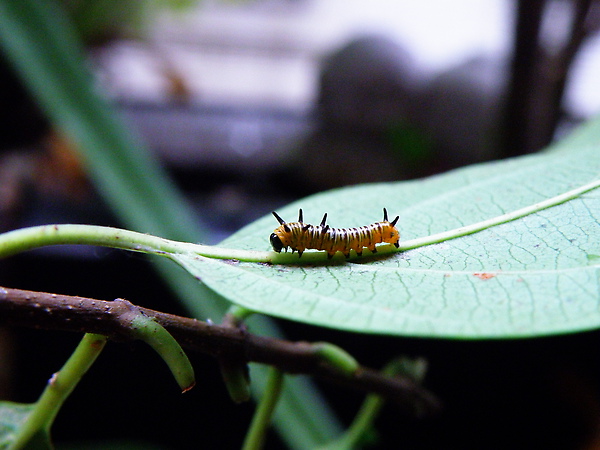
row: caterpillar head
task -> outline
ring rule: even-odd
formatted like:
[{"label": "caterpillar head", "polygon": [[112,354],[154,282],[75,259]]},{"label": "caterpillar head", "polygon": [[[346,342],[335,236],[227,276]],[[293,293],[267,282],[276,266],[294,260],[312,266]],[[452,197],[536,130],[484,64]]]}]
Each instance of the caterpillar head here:
[{"label": "caterpillar head", "polygon": [[399,247],[400,234],[398,230],[395,226],[399,219],[397,215],[393,221],[389,222],[387,210],[386,208],[383,209],[384,215],[384,220],[385,221],[381,222],[383,231],[382,232],[383,243],[384,242],[392,244],[397,248]]},{"label": "caterpillar head", "polygon": [[283,249],[284,245],[279,236],[278,236],[275,232],[270,235],[270,241],[274,251],[278,252],[279,253]]},{"label": "caterpillar head", "polygon": [[382,241],[388,243],[393,244],[397,249],[399,246],[400,234],[398,230],[395,226],[390,223],[383,223],[382,237]]},{"label": "caterpillar head", "polygon": [[[277,213],[273,211],[272,213],[277,220],[281,225],[270,235],[270,241],[274,251],[279,252],[284,248],[286,248],[290,245],[289,238],[290,229],[286,223]],[[300,210],[300,216],[299,221],[302,222],[302,210]]]}]

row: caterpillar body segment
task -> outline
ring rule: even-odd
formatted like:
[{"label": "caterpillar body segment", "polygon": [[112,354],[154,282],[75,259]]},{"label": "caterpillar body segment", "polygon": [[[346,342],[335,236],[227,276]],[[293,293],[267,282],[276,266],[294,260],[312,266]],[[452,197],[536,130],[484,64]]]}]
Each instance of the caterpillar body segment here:
[{"label": "caterpillar body segment", "polygon": [[376,244],[383,243],[389,243],[399,247],[400,234],[396,226],[399,216],[389,222],[387,211],[384,207],[384,217],[382,221],[365,226],[350,228],[333,228],[326,224],[327,214],[325,214],[320,225],[304,224],[302,209],[299,210],[299,218],[297,222],[286,223],[276,212],[272,213],[281,225],[270,235],[270,241],[274,251],[279,252],[283,249],[291,248],[292,252],[297,251],[300,257],[306,249],[324,250],[328,253],[328,258],[332,258],[339,250],[348,258],[353,249],[359,257],[365,247],[376,254]]}]

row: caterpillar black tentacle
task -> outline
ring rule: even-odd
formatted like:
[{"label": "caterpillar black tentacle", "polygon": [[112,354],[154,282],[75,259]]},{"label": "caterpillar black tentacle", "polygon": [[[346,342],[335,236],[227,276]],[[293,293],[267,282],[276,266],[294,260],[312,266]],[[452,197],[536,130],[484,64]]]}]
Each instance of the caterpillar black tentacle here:
[{"label": "caterpillar black tentacle", "polygon": [[363,248],[367,248],[373,253],[377,253],[376,244],[383,243],[391,243],[398,249],[400,234],[396,226],[400,216],[389,222],[387,208],[383,208],[383,221],[374,223],[370,225],[352,228],[333,228],[326,224],[327,212],[318,226],[303,223],[303,211],[300,208],[298,222],[286,223],[276,212],[272,212],[280,225],[270,236],[270,241],[274,251],[278,252],[289,247],[293,252],[297,251],[300,258],[306,249],[326,250],[330,259],[340,250],[348,259],[351,250],[355,251],[358,256],[362,256]]}]

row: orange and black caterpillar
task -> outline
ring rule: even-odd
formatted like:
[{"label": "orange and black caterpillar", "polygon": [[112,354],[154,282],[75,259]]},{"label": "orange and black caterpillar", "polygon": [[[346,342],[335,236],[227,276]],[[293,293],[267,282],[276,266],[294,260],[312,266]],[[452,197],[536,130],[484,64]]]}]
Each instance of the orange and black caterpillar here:
[{"label": "orange and black caterpillar", "polygon": [[384,216],[383,221],[374,223],[370,225],[352,228],[332,228],[326,225],[327,213],[318,226],[303,223],[303,216],[302,209],[300,209],[298,222],[286,223],[274,210],[272,213],[281,225],[269,237],[274,250],[278,252],[289,247],[294,251],[298,251],[300,257],[306,249],[326,250],[329,258],[334,256],[336,252],[340,251],[348,258],[352,249],[360,257],[364,247],[368,248],[372,253],[376,253],[376,243],[389,243],[399,247],[400,234],[396,226],[399,216],[389,223],[387,211],[384,207]]}]

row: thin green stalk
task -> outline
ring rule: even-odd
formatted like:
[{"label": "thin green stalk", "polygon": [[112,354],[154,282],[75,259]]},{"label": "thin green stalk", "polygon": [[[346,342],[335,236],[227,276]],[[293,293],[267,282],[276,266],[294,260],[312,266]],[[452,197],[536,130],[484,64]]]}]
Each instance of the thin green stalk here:
[{"label": "thin green stalk", "polygon": [[[97,245],[168,256],[169,253],[192,253],[209,258],[228,259],[250,262],[265,262],[280,264],[299,261],[292,255],[270,252],[233,249],[175,241],[142,233],[114,228],[97,226],[64,224],[65,225],[47,225],[16,230],[0,235],[0,258],[38,247],[61,244],[76,244]],[[571,200],[600,186],[600,179],[594,181],[562,194],[520,209],[469,225],[436,234],[402,242],[397,251],[403,251],[444,241],[475,233],[494,226],[512,221]],[[308,252],[303,257],[302,262],[308,263],[324,259],[324,253]],[[395,251],[390,245],[378,248],[380,253]]]},{"label": "thin green stalk", "polygon": [[[251,390],[249,372],[247,361],[242,357],[226,357],[224,356],[219,358],[219,363],[222,377],[231,399],[236,403],[241,403],[250,400],[251,396]],[[237,305],[232,305],[228,310],[224,317],[222,325],[234,328],[239,328],[243,326],[243,321],[248,317],[253,314],[253,311]]]},{"label": "thin green stalk", "polygon": [[50,428],[59,410],[67,398],[98,356],[106,344],[107,338],[101,335],[88,333],[83,338],[71,356],[60,370],[52,376],[41,396],[38,400],[26,423],[21,429],[14,442],[12,447],[16,449],[25,447],[32,437],[41,432],[49,433]]},{"label": "thin green stalk", "polygon": [[[360,445],[373,427],[373,423],[378,416],[385,403],[385,399],[379,395],[369,393],[366,397],[362,405],[349,428],[337,439],[323,446],[319,447],[319,450],[349,450],[355,448]],[[425,375],[427,365],[424,359],[420,359],[411,360],[407,358],[402,358],[392,361],[381,371],[388,376],[396,376],[402,373],[412,378],[416,381],[421,382]]]},{"label": "thin green stalk", "polygon": [[196,382],[193,368],[187,356],[180,345],[168,331],[154,319],[146,316],[139,311],[131,311],[131,332],[134,337],[143,341],[149,345],[158,353],[168,366],[181,389],[183,394],[193,388]]},{"label": "thin green stalk", "polygon": [[232,305],[228,310],[226,314],[228,316],[230,316],[238,323],[242,322],[255,313],[254,311],[244,307],[236,305]]},{"label": "thin green stalk", "polygon": [[104,246],[148,253],[161,254],[168,252],[183,252],[186,244],[173,241],[142,233],[115,228],[89,225],[77,225],[65,224],[63,225],[46,225],[14,230],[0,235],[0,257],[6,257],[24,251],[44,246],[66,244],[78,244]]},{"label": "thin green stalk", "polygon": [[341,348],[333,344],[326,342],[318,342],[311,345],[313,346],[314,352],[320,356],[324,360],[346,374],[353,375],[360,366],[354,357]]},{"label": "thin green stalk", "polygon": [[283,384],[283,373],[278,369],[271,367],[268,374],[266,388],[258,406],[247,434],[243,446],[243,450],[256,450],[262,448],[264,443],[267,431],[270,425],[273,414],[281,393]]},{"label": "thin green stalk", "polygon": [[230,397],[232,401],[239,404],[251,400],[251,390],[247,362],[234,359],[220,358],[219,362],[222,378]]},{"label": "thin green stalk", "polygon": [[45,246],[68,244],[94,245],[167,256],[171,253],[192,253],[210,258],[227,259],[236,259],[246,261],[265,262],[271,256],[271,252],[262,252],[231,249],[171,240],[143,233],[115,228],[91,225],[65,224],[58,225],[45,225],[14,230],[0,235],[0,258],[10,256],[25,251]]},{"label": "thin green stalk", "polygon": [[420,238],[402,242],[398,250],[402,251],[419,247],[433,244],[475,233],[491,227],[512,221],[543,210],[566,202],[594,189],[600,187],[600,178],[589,183],[559,195],[508,213],[504,214],[476,223],[451,230]]},{"label": "thin green stalk", "polygon": [[381,396],[370,394],[365,399],[351,426],[347,430],[340,439],[328,445],[321,447],[320,450],[349,450],[357,447],[358,445],[373,426],[374,420],[378,417],[381,410],[385,403],[385,401]]}]

